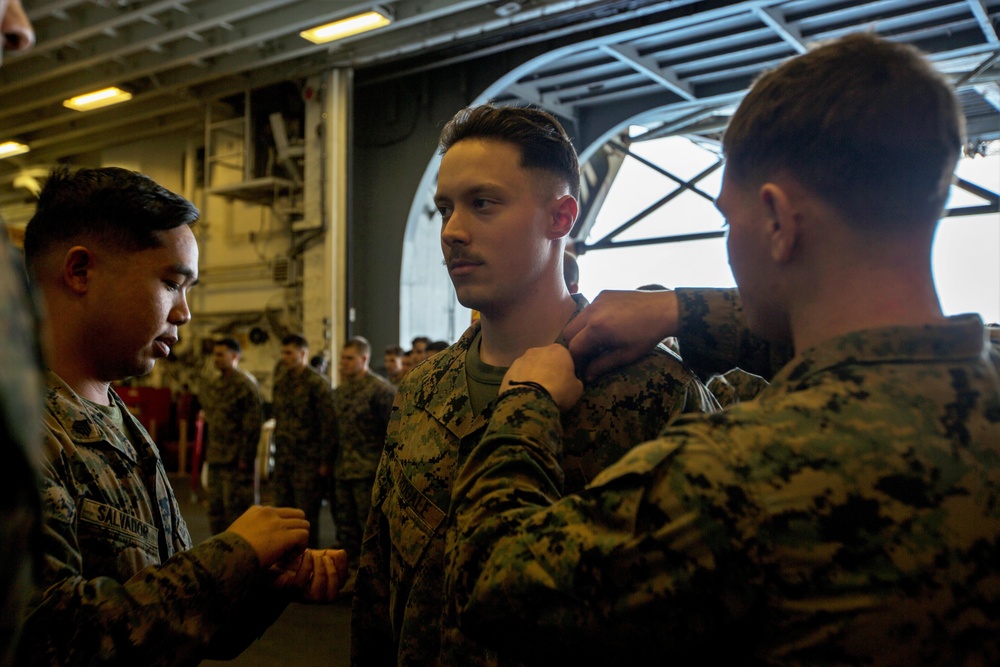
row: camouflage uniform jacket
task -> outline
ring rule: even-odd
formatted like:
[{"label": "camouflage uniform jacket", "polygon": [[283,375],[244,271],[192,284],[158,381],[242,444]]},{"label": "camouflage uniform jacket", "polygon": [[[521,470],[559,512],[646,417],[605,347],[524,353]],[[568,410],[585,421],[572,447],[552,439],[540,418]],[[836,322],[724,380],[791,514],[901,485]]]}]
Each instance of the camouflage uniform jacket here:
[{"label": "camouflage uniform jacket", "polygon": [[[497,657],[460,633],[450,618],[443,595],[443,570],[446,532],[452,486],[461,464],[482,436],[492,410],[488,406],[479,417],[471,413],[466,375],[466,354],[480,327],[478,321],[453,345],[412,370],[403,381],[392,410],[383,456],[375,479],[372,508],[365,532],[352,613],[352,661],[356,664],[460,665],[495,662]],[[566,489],[578,490],[607,465],[619,458],[632,444],[656,436],[671,418],[685,411],[715,410],[716,402],[688,368],[676,357],[662,348],[588,386],[578,405],[566,414],[562,458]],[[580,297],[577,313],[587,302]]]},{"label": "camouflage uniform jacket", "polygon": [[253,470],[263,419],[262,406],[258,383],[252,375],[236,367],[229,375],[220,374],[207,385],[203,403],[209,430],[209,445],[205,460],[210,464],[235,464],[240,461],[245,462],[246,469]]},{"label": "camouflage uniform jacket", "polygon": [[579,494],[559,498],[560,415],[549,397],[527,387],[500,397],[489,430],[456,481],[453,502],[456,524],[449,536],[446,594],[455,597],[461,628],[488,644],[570,664],[575,659],[632,664],[672,661],[684,664],[1000,665],[1000,351],[986,344],[981,320],[963,315],[941,325],[867,330],[828,340],[792,360],[755,399],[710,416],[680,418],[657,439],[636,447]]},{"label": "camouflage uniform jacket", "polygon": [[285,371],[278,376],[273,391],[273,415],[276,421],[274,434],[276,465],[315,470],[323,463],[328,463],[331,458],[333,442],[332,430],[333,420],[332,390],[329,380],[309,365],[299,372]]},{"label": "camouflage uniform jacket", "polygon": [[334,473],[338,479],[362,480],[374,477],[384,444],[389,416],[396,393],[396,387],[370,371],[360,380],[343,382],[333,391],[334,412],[336,419],[334,430]]},{"label": "camouflage uniform jacket", "polygon": [[155,445],[114,392],[110,393],[123,418],[129,437],[83,401],[55,373],[47,373],[41,487],[44,511],[44,567],[29,609],[18,665],[195,665],[209,654],[234,655],[260,634],[285,606],[261,596],[263,574],[252,547],[234,533],[224,533],[193,548]]}]

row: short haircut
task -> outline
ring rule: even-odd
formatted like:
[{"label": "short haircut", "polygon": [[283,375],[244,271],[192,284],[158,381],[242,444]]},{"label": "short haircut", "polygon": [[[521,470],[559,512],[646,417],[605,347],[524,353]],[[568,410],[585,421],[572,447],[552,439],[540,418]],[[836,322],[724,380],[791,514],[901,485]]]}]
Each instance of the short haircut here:
[{"label": "short haircut", "polygon": [[385,348],[384,354],[389,355],[400,357],[404,355],[404,351],[402,347],[398,345],[390,345]]},{"label": "short haircut", "polygon": [[308,349],[308,344],[307,340],[303,335],[296,333],[289,333],[282,338],[282,345],[292,345],[300,349]]},{"label": "short haircut", "polygon": [[443,351],[451,345],[447,341],[441,340],[437,341],[433,341],[427,345],[426,351],[431,352],[438,352]]},{"label": "short haircut", "polygon": [[370,358],[371,346],[368,340],[361,336],[355,336],[348,339],[344,344],[343,348],[352,347],[361,355]]},{"label": "short haircut", "polygon": [[425,345],[431,342],[431,338],[424,336],[417,336],[412,339],[411,343],[414,347],[419,343],[424,343]]},{"label": "short haircut", "polygon": [[235,338],[229,337],[226,337],[213,341],[213,347],[222,346],[238,354],[241,352],[241,347],[239,343]]},{"label": "short haircut", "polygon": [[867,34],[853,34],[825,44],[789,60],[759,78],[736,111],[726,131],[723,144],[729,174],[740,183],[756,187],[784,171],[825,201],[855,226],[893,229],[908,222],[935,223],[943,210],[963,137],[963,116],[952,86],[915,48]]},{"label": "short haircut", "polygon": [[521,167],[528,169],[538,169],[551,173],[567,184],[573,197],[580,200],[580,172],[577,154],[567,133],[553,115],[537,109],[514,107],[499,107],[487,104],[460,110],[443,128],[439,141],[441,155],[445,154],[454,144],[467,139],[487,139],[505,142],[517,146],[521,153]]},{"label": "short haircut", "polygon": [[65,166],[54,170],[49,176],[39,195],[36,211],[27,226],[24,239],[25,255],[29,265],[58,244],[70,244],[86,238],[98,239],[128,253],[162,246],[160,233],[185,225],[192,225],[199,217],[199,211],[191,202],[159,185],[145,175],[117,167],[85,168],[72,172]]}]

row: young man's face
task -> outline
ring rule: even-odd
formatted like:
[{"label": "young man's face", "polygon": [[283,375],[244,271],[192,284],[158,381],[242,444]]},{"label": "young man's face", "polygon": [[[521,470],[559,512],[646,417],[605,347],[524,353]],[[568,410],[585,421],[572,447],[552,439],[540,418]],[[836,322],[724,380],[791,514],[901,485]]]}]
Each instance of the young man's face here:
[{"label": "young man's face", "polygon": [[559,268],[548,259],[552,241],[547,235],[552,207],[556,200],[554,193],[546,193],[551,187],[551,179],[538,170],[527,170],[521,167],[521,151],[516,145],[496,140],[467,139],[454,144],[442,157],[435,200],[442,217],[441,243],[445,260],[459,300],[465,306],[490,315],[518,301],[545,277],[545,270]]},{"label": "young man's face", "polygon": [[94,346],[98,366],[95,370],[103,380],[114,380],[147,374],[152,370],[157,359],[166,358],[178,338],[178,329],[191,319],[186,294],[197,281],[198,249],[194,235],[187,225],[159,233],[163,246],[134,252],[105,251],[98,254],[88,291],[94,305],[90,327],[100,344]]},{"label": "young man's face", "polygon": [[367,367],[367,356],[363,355],[353,346],[347,346],[342,349],[339,361],[339,371],[342,379],[351,380],[357,379],[364,375]]},{"label": "young man's face", "polygon": [[387,373],[398,373],[402,368],[402,357],[391,353],[385,353],[384,358],[384,362]]},{"label": "young man's face", "polygon": [[238,354],[225,345],[217,345],[213,347],[213,363],[216,369],[223,371],[231,370],[236,367],[236,362],[238,358]]},{"label": "young man's face", "polygon": [[286,368],[290,369],[301,368],[305,366],[308,353],[308,349],[299,347],[293,344],[287,344],[282,346],[281,355],[282,362]]}]

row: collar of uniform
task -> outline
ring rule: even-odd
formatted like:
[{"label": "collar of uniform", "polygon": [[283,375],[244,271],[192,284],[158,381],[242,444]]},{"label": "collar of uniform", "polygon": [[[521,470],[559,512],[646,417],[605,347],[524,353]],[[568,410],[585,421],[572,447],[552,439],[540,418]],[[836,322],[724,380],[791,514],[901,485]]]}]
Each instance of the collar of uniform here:
[{"label": "collar of uniform", "polygon": [[[46,412],[75,443],[90,443],[104,442],[113,447],[129,459],[137,462],[137,455],[140,459],[159,456],[149,438],[142,438],[141,447],[149,451],[135,452],[128,443],[128,436],[124,433],[117,433],[102,429],[92,415],[81,398],[54,372],[48,370],[45,375],[46,389]],[[142,429],[116,392],[112,390],[108,392],[121,412],[125,429],[137,431]]]},{"label": "collar of uniform", "polygon": [[972,360],[986,353],[989,342],[989,335],[979,315],[968,314],[951,317],[942,324],[914,326],[896,326],[858,331],[828,340],[798,355],[775,375],[771,385],[795,384],[812,374],[845,364],[868,363]]},{"label": "collar of uniform", "polygon": [[421,363],[406,376],[400,386],[400,394],[407,396],[413,406],[425,410],[460,439],[467,433],[472,420],[465,370],[466,355],[481,326],[477,320],[462,335],[459,340],[442,352]]}]

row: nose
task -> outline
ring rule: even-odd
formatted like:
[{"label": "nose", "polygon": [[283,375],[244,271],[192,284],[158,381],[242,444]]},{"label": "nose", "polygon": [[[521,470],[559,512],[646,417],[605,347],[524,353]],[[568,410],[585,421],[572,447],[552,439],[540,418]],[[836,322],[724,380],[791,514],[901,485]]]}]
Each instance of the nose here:
[{"label": "nose", "polygon": [[187,323],[191,317],[186,292],[183,290],[179,290],[179,298],[170,312],[170,323],[181,326]]},{"label": "nose", "polygon": [[20,0],[10,0],[6,10],[3,14],[0,30],[3,34],[4,41],[3,50],[12,52],[29,50],[35,43],[35,35],[32,25],[27,17]]},{"label": "nose", "polygon": [[441,235],[442,243],[450,247],[456,244],[467,245],[469,242],[469,230],[464,217],[460,212],[458,207],[455,208],[442,228]]}]

